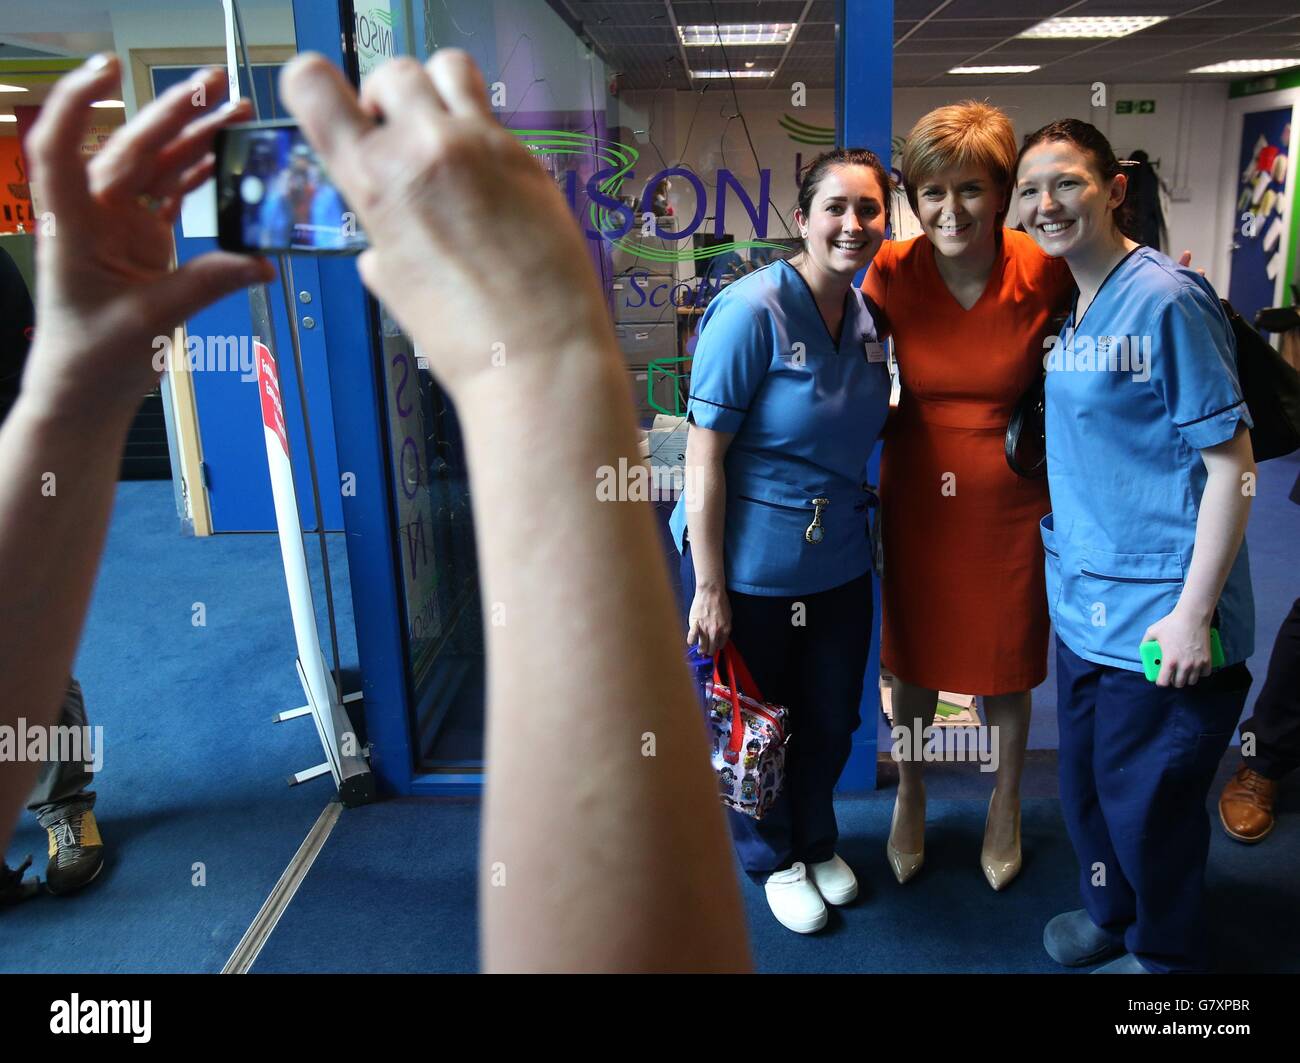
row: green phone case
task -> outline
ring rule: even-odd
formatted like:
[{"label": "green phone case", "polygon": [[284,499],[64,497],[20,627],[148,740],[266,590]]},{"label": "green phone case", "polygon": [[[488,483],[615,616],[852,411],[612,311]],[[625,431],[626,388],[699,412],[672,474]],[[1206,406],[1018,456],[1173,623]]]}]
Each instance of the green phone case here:
[{"label": "green phone case", "polygon": [[[1162,661],[1160,646],[1157,641],[1152,640],[1141,643],[1140,648],[1140,655],[1144,668],[1145,677],[1148,681],[1155,682],[1158,678]],[[1211,656],[1211,668],[1221,668],[1224,664],[1225,660],[1218,628],[1210,628]]]}]

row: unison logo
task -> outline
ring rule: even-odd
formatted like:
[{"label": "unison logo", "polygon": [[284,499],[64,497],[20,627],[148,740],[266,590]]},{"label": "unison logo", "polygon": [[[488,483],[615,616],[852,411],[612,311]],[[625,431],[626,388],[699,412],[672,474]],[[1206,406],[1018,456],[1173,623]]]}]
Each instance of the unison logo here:
[{"label": "unison logo", "polygon": [[361,47],[379,55],[390,57],[395,55],[391,12],[381,7],[376,7],[367,12],[355,12],[355,29],[357,42]]},{"label": "unison logo", "polygon": [[798,143],[826,147],[833,147],[835,142],[835,127],[826,127],[814,125],[804,122],[788,114],[784,114],[777,122],[786,132],[789,139]]},{"label": "unison logo", "polygon": [[[713,215],[715,219],[714,235],[720,237],[725,233],[728,198],[733,197],[743,206],[759,239],[721,243],[705,248],[686,247],[678,249],[648,247],[625,240],[633,231],[669,242],[688,240],[696,233],[709,211],[709,197],[703,181],[689,169],[679,166],[664,167],[649,178],[636,210],[617,197],[625,182],[634,178],[639,151],[630,145],[580,132],[524,129],[511,131],[535,154],[584,156],[602,164],[585,183],[584,190],[589,201],[587,215],[592,225],[584,230],[589,238],[606,241],[647,261],[667,263],[702,259],[757,246],[784,250],[784,246],[761,239],[767,235],[771,177],[770,169],[760,169],[757,204],[729,169],[718,169]],[[679,229],[663,229],[653,211],[654,191],[664,179],[676,177],[688,183],[695,192],[696,209],[688,224]],[[578,215],[578,171],[569,168],[563,172],[563,188],[571,210]]]}]

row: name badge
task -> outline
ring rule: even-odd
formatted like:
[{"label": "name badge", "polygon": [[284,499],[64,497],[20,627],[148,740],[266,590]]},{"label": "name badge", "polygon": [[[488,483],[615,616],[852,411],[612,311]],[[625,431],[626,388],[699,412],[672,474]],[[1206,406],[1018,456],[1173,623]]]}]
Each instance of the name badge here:
[{"label": "name badge", "polygon": [[884,345],[878,341],[866,341],[864,345],[866,357],[868,363],[883,363],[885,360],[885,354]]}]

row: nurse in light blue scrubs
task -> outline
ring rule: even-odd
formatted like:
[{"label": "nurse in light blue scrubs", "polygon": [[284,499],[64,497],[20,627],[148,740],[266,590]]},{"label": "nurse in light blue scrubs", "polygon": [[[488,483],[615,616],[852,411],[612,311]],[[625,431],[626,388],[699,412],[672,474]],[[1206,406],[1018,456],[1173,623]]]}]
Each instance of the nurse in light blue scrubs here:
[{"label": "nurse in light blue scrubs", "polygon": [[871,636],[872,596],[866,465],[887,413],[890,382],[871,307],[853,281],[883,243],[888,219],[888,177],[878,158],[865,150],[840,150],[818,157],[803,180],[795,216],[805,247],[789,261],[772,262],[723,289],[705,313],[691,371],[686,490],[670,521],[681,559],[689,643],[713,655],[731,638],[765,699],[790,708],[785,787],[763,820],[728,811],[739,859],[750,875],[761,878],[773,913],[788,929],[807,934],[826,925],[826,904],[845,904],[857,894],[857,878],[835,851],[837,835],[832,791],[851,750]]},{"label": "nurse in light blue scrubs", "polygon": [[[1252,497],[1255,470],[1248,431],[1251,421],[1238,383],[1234,339],[1217,297],[1204,278],[1125,236],[1119,221],[1127,181],[1106,139],[1088,123],[1065,119],[1027,136],[1019,163],[1016,192],[1022,224],[1047,253],[1065,258],[1079,288],[1072,315],[1045,352],[1048,471],[1052,511],[1043,521],[1049,607],[1056,628],[1061,807],[1079,862],[1083,908],[1055,917],[1043,932],[1046,951],[1067,967],[1098,964],[1105,973],[1164,973],[1208,970],[1203,883],[1209,836],[1206,795],[1244,704],[1251,679],[1244,662],[1253,650],[1253,602],[1244,533]],[[1146,680],[1138,646],[1146,639],[1159,642],[1163,659],[1157,682]],[[1222,637],[1223,667],[1211,668],[1211,627]]]}]

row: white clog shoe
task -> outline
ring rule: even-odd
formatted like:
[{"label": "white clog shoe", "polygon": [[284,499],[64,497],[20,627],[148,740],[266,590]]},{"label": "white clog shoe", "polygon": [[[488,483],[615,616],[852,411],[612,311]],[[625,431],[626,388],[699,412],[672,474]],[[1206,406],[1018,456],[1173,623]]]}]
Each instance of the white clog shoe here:
[{"label": "white clog shoe", "polygon": [[790,869],[772,874],[766,881],[765,892],[771,910],[781,924],[794,932],[808,934],[818,931],[826,925],[828,914],[823,898],[807,875],[805,865],[801,862],[795,862]]}]

